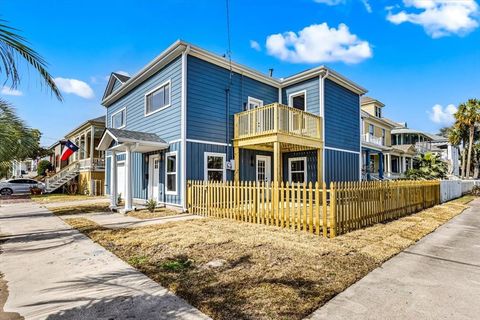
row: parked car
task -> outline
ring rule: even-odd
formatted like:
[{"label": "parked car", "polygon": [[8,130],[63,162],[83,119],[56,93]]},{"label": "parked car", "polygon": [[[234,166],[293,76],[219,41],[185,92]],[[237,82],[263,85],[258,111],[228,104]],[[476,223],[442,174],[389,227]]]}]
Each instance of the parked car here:
[{"label": "parked car", "polygon": [[45,184],[41,182],[31,179],[11,179],[6,181],[0,182],[0,195],[4,196],[8,195],[17,194],[23,194],[30,193],[30,188],[36,187],[42,189],[40,190],[45,190]]}]

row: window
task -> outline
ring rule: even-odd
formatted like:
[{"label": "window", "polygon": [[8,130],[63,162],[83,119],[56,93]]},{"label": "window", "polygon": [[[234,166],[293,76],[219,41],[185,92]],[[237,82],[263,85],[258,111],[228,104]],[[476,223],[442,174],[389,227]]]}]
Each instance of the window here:
[{"label": "window", "polygon": [[126,108],[124,108],[120,110],[111,115],[111,127],[119,129],[125,127],[126,117]]},{"label": "window", "polygon": [[376,105],[375,110],[375,116],[379,118],[383,117],[382,116],[381,111],[381,107],[377,107]]},{"label": "window", "polygon": [[166,178],[165,176],[166,184],[166,194],[175,195],[177,194],[177,153],[175,152],[170,152],[166,154],[166,167],[165,165],[166,173]]},{"label": "window", "polygon": [[297,158],[290,158],[288,161],[289,165],[288,170],[289,168],[289,181],[294,183],[299,182],[301,183],[306,182],[307,172],[307,164],[306,157],[301,157]]},{"label": "window", "polygon": [[382,145],[385,145],[386,131],[385,129],[382,129]]},{"label": "window", "polygon": [[370,124],[369,125],[369,134],[372,136],[374,136],[374,125]]},{"label": "window", "polygon": [[170,105],[171,93],[171,86],[170,81],[168,81],[147,94],[146,97],[146,101],[145,114],[148,115],[165,108]]},{"label": "window", "polygon": [[289,95],[289,106],[304,111],[306,110],[306,92],[304,89],[303,91],[297,92]]},{"label": "window", "polygon": [[226,155],[222,153],[211,153],[205,152],[204,164],[205,168],[204,172],[204,176],[205,180],[210,181],[226,181],[226,168],[225,163]]},{"label": "window", "polygon": [[255,98],[249,97],[248,96],[247,109],[248,110],[249,110],[261,107],[263,106],[263,101]]}]

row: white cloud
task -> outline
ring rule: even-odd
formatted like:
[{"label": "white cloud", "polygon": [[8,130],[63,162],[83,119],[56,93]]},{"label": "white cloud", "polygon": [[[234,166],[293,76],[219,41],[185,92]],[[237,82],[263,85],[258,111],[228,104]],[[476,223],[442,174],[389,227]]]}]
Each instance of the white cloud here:
[{"label": "white cloud", "polygon": [[368,13],[372,13],[372,8],[368,0],[362,0],[362,2],[365,8]]},{"label": "white cloud", "polygon": [[366,41],[361,40],[355,35],[350,33],[348,26],[342,23],[336,28],[329,28],[326,22],[321,24],[314,24],[305,28],[297,33],[291,31],[280,34],[274,34],[267,37],[266,44],[267,50],[269,54],[282,60],[297,63],[316,63],[341,61],[347,63],[358,63],[372,56],[372,50],[370,44]]},{"label": "white cloud", "polygon": [[341,4],[345,4],[346,0],[314,0],[314,2],[318,3],[327,4],[325,5],[333,6]]},{"label": "white cloud", "polygon": [[454,34],[463,35],[468,33],[478,27],[477,16],[479,12],[479,7],[475,0],[403,0],[404,6],[414,8],[413,13],[403,10],[397,13],[392,13],[392,8],[386,8],[389,12],[387,16],[387,20],[395,24],[400,24],[406,22],[421,25],[429,36],[433,38],[437,38]]},{"label": "white cloud", "polygon": [[1,92],[1,94],[12,96],[22,96],[23,94],[23,92],[19,90],[11,88],[7,86],[3,86],[0,92]]},{"label": "white cloud", "polygon": [[86,83],[80,80],[57,77],[54,80],[56,84],[62,92],[74,94],[83,98],[90,99],[94,97],[94,93],[91,87]]},{"label": "white cloud", "polygon": [[261,49],[260,45],[257,41],[253,40],[250,40],[250,47],[253,49],[257,51],[261,51]]},{"label": "white cloud", "polygon": [[451,104],[447,105],[444,109],[441,104],[435,104],[429,113],[430,119],[435,123],[447,126],[449,126],[453,124],[455,120],[454,117],[454,113],[457,111],[457,107],[455,105]]}]

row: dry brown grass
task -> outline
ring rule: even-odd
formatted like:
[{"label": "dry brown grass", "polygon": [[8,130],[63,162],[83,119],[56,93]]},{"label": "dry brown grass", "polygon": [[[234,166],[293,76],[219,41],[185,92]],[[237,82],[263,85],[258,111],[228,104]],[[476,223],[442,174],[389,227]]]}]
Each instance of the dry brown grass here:
[{"label": "dry brown grass", "polygon": [[102,196],[98,196],[80,195],[76,194],[72,195],[64,194],[44,194],[40,195],[32,195],[31,198],[34,201],[43,204],[62,202],[66,202],[84,200],[102,199],[109,200]]},{"label": "dry brown grass", "polygon": [[[356,231],[330,240],[301,232],[293,232],[277,228],[213,218],[186,221],[133,229],[107,230],[86,219],[67,219],[69,223],[155,280],[215,319],[300,319],[306,316],[388,259],[467,208],[460,200],[429,209],[399,220]],[[218,268],[209,268],[205,265],[211,260],[225,259],[226,264]]]},{"label": "dry brown grass", "polygon": [[107,204],[98,203],[96,204],[90,204],[78,205],[72,204],[71,206],[51,207],[47,207],[47,209],[56,215],[67,215],[78,214],[98,212],[111,212],[111,210]]},{"label": "dry brown grass", "polygon": [[149,219],[162,217],[178,215],[182,213],[179,212],[171,209],[165,208],[156,208],[154,213],[149,211],[150,210],[144,209],[133,211],[131,211],[126,215],[140,219]]}]

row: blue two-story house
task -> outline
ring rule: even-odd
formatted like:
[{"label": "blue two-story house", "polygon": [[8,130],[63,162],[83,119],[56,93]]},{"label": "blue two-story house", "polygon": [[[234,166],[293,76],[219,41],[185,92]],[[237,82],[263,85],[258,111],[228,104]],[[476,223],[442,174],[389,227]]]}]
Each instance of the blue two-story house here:
[{"label": "blue two-story house", "polygon": [[108,83],[102,103],[107,108],[106,129],[97,149],[106,151],[106,193],[112,195],[112,206],[119,194],[125,201],[125,210],[131,210],[134,202],[155,199],[160,203],[186,209],[186,184],[188,180],[287,181],[293,182],[338,181],[358,181],[361,177],[361,136],[360,97],[366,90],[332,70],[322,66],[281,79],[274,78],[182,41],[177,41],[131,78],[113,73]]}]

